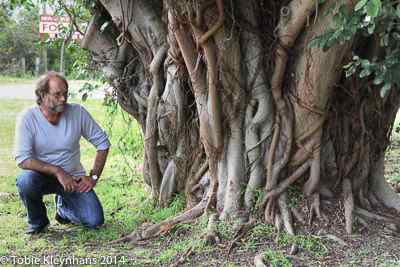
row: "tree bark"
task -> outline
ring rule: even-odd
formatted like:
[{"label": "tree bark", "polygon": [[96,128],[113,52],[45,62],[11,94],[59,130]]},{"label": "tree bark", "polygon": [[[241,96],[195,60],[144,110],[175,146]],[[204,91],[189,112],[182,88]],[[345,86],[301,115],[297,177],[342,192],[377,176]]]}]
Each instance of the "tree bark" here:
[{"label": "tree bark", "polygon": [[[119,104],[140,123],[145,137],[145,182],[151,186],[153,199],[161,206],[166,206],[176,192],[185,194],[188,209],[182,215],[154,226],[146,232],[131,234],[130,241],[162,233],[176,223],[192,219],[207,211],[219,215],[220,219],[236,217],[246,220],[251,212],[255,210],[264,215],[265,219],[279,227],[283,225],[290,234],[294,234],[293,219],[307,217],[286,203],[292,198],[287,192],[289,187],[302,187],[305,198],[309,199],[309,221],[316,215],[319,219],[324,217],[321,198],[331,198],[344,204],[346,223],[343,227],[351,234],[354,210],[372,208],[379,202],[400,211],[398,195],[391,191],[383,177],[383,154],[388,145],[394,119],[400,103],[399,94],[394,90],[384,99],[380,98],[369,81],[355,76],[350,80],[345,78],[342,67],[350,59],[352,48],[360,45],[357,38],[335,45],[326,51],[306,46],[313,38],[322,34],[333,25],[332,18],[342,5],[350,12],[354,7],[354,1],[299,1],[193,1],[118,1],[100,0],[97,4],[82,43],[84,47],[92,51],[117,93]],[[337,6],[326,15],[322,15],[333,3]]]}]

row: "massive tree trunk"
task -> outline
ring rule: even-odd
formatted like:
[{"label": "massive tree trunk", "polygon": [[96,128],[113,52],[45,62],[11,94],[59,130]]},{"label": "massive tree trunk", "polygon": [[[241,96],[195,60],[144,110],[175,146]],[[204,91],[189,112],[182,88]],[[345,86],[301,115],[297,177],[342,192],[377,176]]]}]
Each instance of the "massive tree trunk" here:
[{"label": "massive tree trunk", "polygon": [[[283,225],[288,232],[293,234],[292,217],[299,218],[299,211],[287,205],[290,197],[288,187],[299,188],[309,204],[309,219],[324,217],[321,199],[326,198],[343,203],[346,224],[342,226],[351,234],[353,217],[382,204],[400,211],[398,197],[385,182],[383,171],[383,159],[400,101],[399,95],[394,89],[383,99],[369,80],[356,77],[346,79],[341,68],[349,61],[353,48],[370,58],[380,54],[373,40],[355,38],[343,44],[337,44],[326,51],[306,46],[310,41],[327,30],[337,9],[343,5],[350,13],[355,2],[350,0],[326,1],[322,4],[315,0],[269,1],[204,1],[99,0],[81,46],[91,51],[115,90],[119,104],[140,123],[145,139],[144,181],[152,188],[152,196],[160,206],[166,206],[175,193],[180,192],[186,196],[187,210],[178,216],[128,236],[125,240],[140,240],[169,230],[174,224],[193,219],[206,211],[210,212],[210,224],[215,223],[217,213],[219,219],[239,218],[245,221],[253,214],[262,214],[265,220],[279,227]],[[333,12],[322,15],[333,3],[337,5]]]}]

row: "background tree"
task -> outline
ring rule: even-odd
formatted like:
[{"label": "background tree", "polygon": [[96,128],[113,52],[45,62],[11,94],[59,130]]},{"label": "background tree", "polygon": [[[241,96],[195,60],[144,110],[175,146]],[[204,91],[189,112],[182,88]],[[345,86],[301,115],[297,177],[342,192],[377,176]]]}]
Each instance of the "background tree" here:
[{"label": "background tree", "polygon": [[[84,25],[89,19],[89,12],[82,3],[71,1],[67,4],[62,1],[55,0],[43,1],[40,2],[28,0],[18,0],[14,1],[0,1],[0,25],[2,30],[0,33],[0,73],[8,75],[23,75],[20,61],[24,57],[26,68],[26,74],[31,75],[35,74],[35,58],[43,56],[43,49],[47,49],[47,68],[50,69],[64,72],[67,76],[77,79],[84,79],[99,75],[91,65],[91,58],[89,52],[80,48],[78,41],[72,41],[71,33],[77,30],[81,31],[80,26]],[[72,24],[62,29],[61,33],[53,40],[49,40],[47,34],[44,34],[41,39],[39,35],[39,14],[40,6],[37,5],[47,3],[49,12],[55,15],[72,17]],[[44,57],[41,60],[41,72],[45,71],[44,62]]]},{"label": "background tree", "polygon": [[[400,200],[384,180],[384,153],[390,141],[391,131],[399,105],[399,97],[397,77],[398,55],[399,7],[397,2],[373,0],[352,1],[348,0],[236,1],[195,1],[101,0],[91,6],[92,16],[81,46],[90,50],[115,89],[117,102],[140,123],[144,135],[145,149],[144,180],[151,188],[152,198],[164,207],[176,192],[185,193],[187,210],[178,216],[132,234],[118,241],[138,241],[167,231],[177,223],[191,220],[206,212],[209,216],[209,239],[213,238],[216,219],[238,218],[245,225],[259,215],[279,229],[283,226],[289,234],[294,234],[293,220],[328,220],[330,215],[323,210],[344,208],[345,230],[351,234],[354,215],[369,219],[378,218],[390,223],[397,223],[388,207],[400,211]],[[289,187],[298,192],[304,201],[297,201],[288,191]]]},{"label": "background tree", "polygon": [[0,24],[2,30],[0,34],[0,72],[7,74],[15,74],[16,70],[21,70],[16,66],[20,66],[20,60],[25,57],[26,69],[32,71],[34,70],[35,58],[38,54],[39,47],[37,43],[38,37],[38,10],[34,8],[31,11],[23,8],[13,11],[7,5],[3,4],[0,13]]}]

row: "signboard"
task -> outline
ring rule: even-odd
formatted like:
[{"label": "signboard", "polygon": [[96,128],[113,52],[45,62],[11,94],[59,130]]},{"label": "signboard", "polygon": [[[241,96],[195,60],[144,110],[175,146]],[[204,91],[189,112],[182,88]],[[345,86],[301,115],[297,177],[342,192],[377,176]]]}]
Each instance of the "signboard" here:
[{"label": "signboard", "polygon": [[[70,18],[67,16],[62,16],[44,15],[40,15],[39,30],[40,35],[42,38],[44,34],[48,34],[50,39],[55,39],[59,33],[61,33],[63,28],[65,27],[69,27],[70,23]],[[75,40],[79,40],[83,38],[82,34],[78,32],[74,32],[72,35],[72,39]]]}]

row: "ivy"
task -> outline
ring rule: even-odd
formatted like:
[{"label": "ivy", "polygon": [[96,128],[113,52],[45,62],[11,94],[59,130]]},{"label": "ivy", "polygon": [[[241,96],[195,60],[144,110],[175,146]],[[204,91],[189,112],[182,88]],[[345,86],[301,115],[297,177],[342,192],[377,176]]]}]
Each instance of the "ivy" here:
[{"label": "ivy", "polygon": [[342,44],[354,38],[367,38],[374,35],[384,52],[379,58],[361,58],[355,54],[350,62],[344,66],[346,78],[356,74],[362,79],[372,80],[373,85],[380,89],[380,96],[385,97],[393,86],[400,87],[400,55],[400,26],[398,22],[400,15],[400,6],[390,1],[372,0],[359,0],[355,5],[351,12],[347,12],[347,8],[343,5],[339,7],[335,6],[327,8],[326,15],[333,12],[334,14],[330,28],[322,34],[312,39],[308,44],[308,48],[313,48],[318,47],[325,51],[336,45]]}]

